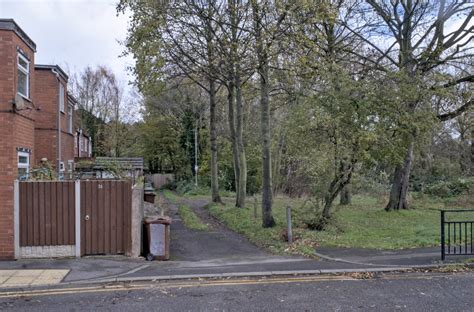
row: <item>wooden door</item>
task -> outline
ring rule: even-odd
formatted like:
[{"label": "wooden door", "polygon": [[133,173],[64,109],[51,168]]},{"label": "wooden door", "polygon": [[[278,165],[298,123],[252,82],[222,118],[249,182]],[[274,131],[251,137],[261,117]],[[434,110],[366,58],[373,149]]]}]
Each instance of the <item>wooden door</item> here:
[{"label": "wooden door", "polygon": [[94,181],[81,181],[81,255],[88,255],[113,254],[123,254],[127,252],[131,246],[131,184],[129,181],[117,180],[96,180]]}]

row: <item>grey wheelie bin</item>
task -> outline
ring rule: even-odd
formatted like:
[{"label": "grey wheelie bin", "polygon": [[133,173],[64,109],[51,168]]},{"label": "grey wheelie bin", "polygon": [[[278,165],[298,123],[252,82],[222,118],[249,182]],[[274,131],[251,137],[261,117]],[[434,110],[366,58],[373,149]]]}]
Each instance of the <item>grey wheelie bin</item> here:
[{"label": "grey wheelie bin", "polygon": [[147,242],[145,246],[145,253],[147,261],[158,260],[169,260],[170,256],[169,248],[170,246],[170,230],[171,218],[164,216],[157,216],[155,217],[151,217],[145,218],[144,223],[146,234]]}]

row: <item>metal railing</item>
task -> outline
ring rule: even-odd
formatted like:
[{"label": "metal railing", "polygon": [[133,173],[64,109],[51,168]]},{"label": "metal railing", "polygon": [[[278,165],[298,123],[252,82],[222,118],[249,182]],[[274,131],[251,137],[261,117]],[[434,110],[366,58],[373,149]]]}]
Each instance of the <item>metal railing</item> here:
[{"label": "metal railing", "polygon": [[[473,242],[474,209],[472,210],[441,210],[441,259],[444,261],[447,255],[453,256],[474,255]],[[452,214],[456,215],[456,218],[463,218],[462,213],[472,213],[469,220],[463,220],[447,221],[447,214]]]}]

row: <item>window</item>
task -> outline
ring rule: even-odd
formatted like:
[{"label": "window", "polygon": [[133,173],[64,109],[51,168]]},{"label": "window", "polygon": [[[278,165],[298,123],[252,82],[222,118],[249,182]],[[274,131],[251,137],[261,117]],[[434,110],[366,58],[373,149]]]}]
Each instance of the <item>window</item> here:
[{"label": "window", "polygon": [[29,98],[29,61],[23,55],[19,54],[18,55],[18,81],[17,92],[21,95],[26,98]]},{"label": "window", "polygon": [[59,101],[60,111],[64,113],[64,104],[65,92],[64,87],[62,83],[60,83],[59,88]]},{"label": "window", "polygon": [[18,179],[22,181],[28,179],[29,169],[29,160],[30,156],[29,153],[23,152],[18,152]]},{"label": "window", "polygon": [[64,172],[65,170],[65,166],[64,162],[61,161],[60,164],[60,172]]},{"label": "window", "polygon": [[68,105],[68,133],[72,134],[73,124],[73,107],[72,105]]},{"label": "window", "polygon": [[68,160],[68,172],[73,172],[74,168],[74,160]]}]

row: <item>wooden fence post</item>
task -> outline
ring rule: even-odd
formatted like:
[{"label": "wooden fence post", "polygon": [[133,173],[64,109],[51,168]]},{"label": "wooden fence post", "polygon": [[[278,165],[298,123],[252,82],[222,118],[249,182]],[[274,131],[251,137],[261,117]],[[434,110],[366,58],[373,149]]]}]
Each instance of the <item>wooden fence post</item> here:
[{"label": "wooden fence post", "polygon": [[257,219],[257,211],[258,203],[257,196],[254,195],[254,215],[253,215],[255,222]]},{"label": "wooden fence post", "polygon": [[81,181],[76,179],[75,184],[75,254],[77,258],[81,258],[81,199],[80,201],[81,195]]},{"label": "wooden fence post", "polygon": [[19,260],[20,256],[20,210],[19,212],[20,207],[19,182],[20,181],[16,180],[14,182],[14,258]]},{"label": "wooden fence post", "polygon": [[288,243],[292,243],[293,242],[292,227],[292,223],[291,208],[289,205],[287,208],[287,225]]}]

